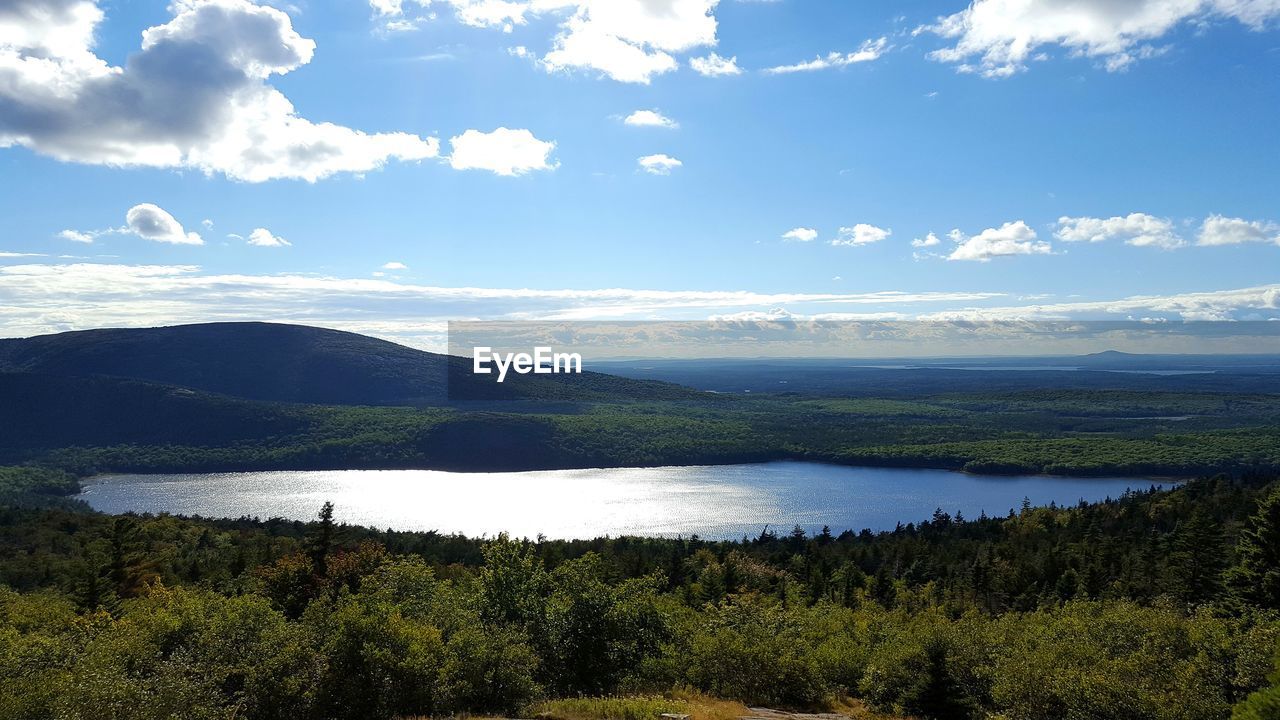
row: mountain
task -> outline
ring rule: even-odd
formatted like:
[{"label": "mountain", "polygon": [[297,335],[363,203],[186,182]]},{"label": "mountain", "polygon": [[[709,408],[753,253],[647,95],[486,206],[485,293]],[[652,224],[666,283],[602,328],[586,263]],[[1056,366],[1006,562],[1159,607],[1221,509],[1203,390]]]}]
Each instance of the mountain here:
[{"label": "mountain", "polygon": [[702,394],[665,383],[612,377],[595,373],[510,377],[500,386],[486,378],[471,378],[464,359],[419,350],[349,332],[296,325],[252,322],[198,324],[138,329],[103,329],[71,332],[0,342],[0,372],[35,374],[52,377],[106,377],[166,385],[251,400],[310,404],[439,406],[448,403],[448,381],[456,382],[454,396],[473,400],[614,401],[696,398]]},{"label": "mountain", "polygon": [[443,357],[356,334],[312,327],[265,323],[212,323],[155,328],[89,330],[34,337],[0,345],[0,370],[58,376],[104,376],[153,382],[249,399],[307,403],[382,405],[440,400],[445,394]]}]

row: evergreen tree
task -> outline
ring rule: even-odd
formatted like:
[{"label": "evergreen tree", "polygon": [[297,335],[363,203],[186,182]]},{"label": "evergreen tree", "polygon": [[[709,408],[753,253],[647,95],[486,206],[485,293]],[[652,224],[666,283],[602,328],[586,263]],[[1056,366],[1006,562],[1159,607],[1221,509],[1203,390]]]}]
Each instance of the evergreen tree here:
[{"label": "evergreen tree", "polygon": [[328,557],[332,549],[334,538],[333,503],[325,502],[318,514],[319,524],[312,530],[308,539],[308,553],[317,576],[323,578],[328,576]]},{"label": "evergreen tree", "polygon": [[1269,609],[1280,609],[1280,488],[1276,488],[1259,503],[1258,508],[1237,543],[1237,562],[1230,572],[1230,582],[1234,596],[1245,603]]},{"label": "evergreen tree", "polygon": [[1220,539],[1217,528],[1207,515],[1197,510],[1188,521],[1180,524],[1174,534],[1166,579],[1166,591],[1183,602],[1193,604],[1205,603],[1219,593],[1222,569]]}]

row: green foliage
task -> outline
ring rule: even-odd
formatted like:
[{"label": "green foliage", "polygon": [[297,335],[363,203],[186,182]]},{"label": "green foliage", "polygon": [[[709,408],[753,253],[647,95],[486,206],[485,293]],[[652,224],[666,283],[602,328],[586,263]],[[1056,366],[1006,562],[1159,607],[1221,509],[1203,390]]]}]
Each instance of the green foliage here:
[{"label": "green foliage", "polygon": [[[765,534],[740,542],[627,538],[568,541],[479,540],[313,523],[101,515],[55,508],[0,508],[0,582],[23,592],[0,588],[0,718],[387,718],[471,713],[524,715],[537,706],[564,716],[646,718],[671,705],[655,694],[685,688],[743,701],[784,707],[822,707],[850,696],[878,711],[922,718],[1150,718],[1157,720],[1270,717],[1280,621],[1219,576],[1274,572],[1269,555],[1243,549],[1265,537],[1275,498],[1269,476],[1199,480],[1172,491],[1143,492],[1092,505],[1023,509],[1006,517],[961,521],[940,510],[931,519],[884,533]],[[549,697],[608,696],[637,692],[651,698],[537,705]]]},{"label": "green foliage", "polygon": [[1245,602],[1266,608],[1280,610],[1280,486],[1259,502],[1258,509],[1250,520],[1249,527],[1241,534],[1237,549],[1238,563],[1232,570],[1230,579],[1237,596]]},{"label": "green foliage", "polygon": [[624,697],[582,697],[561,699],[540,703],[534,707],[537,716],[551,720],[657,720],[661,715],[669,713],[687,714],[685,703],[657,695],[640,695]]}]

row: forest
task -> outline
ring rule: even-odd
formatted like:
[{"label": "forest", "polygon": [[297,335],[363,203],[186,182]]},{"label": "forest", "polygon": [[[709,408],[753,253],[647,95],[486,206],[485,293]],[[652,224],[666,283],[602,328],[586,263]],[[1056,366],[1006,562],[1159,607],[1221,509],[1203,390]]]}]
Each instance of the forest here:
[{"label": "forest", "polygon": [[[0,344],[0,719],[58,718],[323,720],[328,718],[537,717],[547,720],[653,720],[670,711],[699,720],[739,720],[751,706],[840,712],[852,718],[940,720],[1276,720],[1280,708],[1280,375],[1249,368],[1170,376],[1096,372],[805,369],[743,368],[702,387],[706,369],[680,367],[689,386],[586,372],[578,385],[550,381],[470,390],[464,400],[445,390],[447,358],[335,331],[261,323],[67,333]],[[782,459],[1007,473],[1153,477],[1150,489],[1092,504],[1015,508],[1000,517],[964,517],[945,508],[886,532],[768,528],[730,543],[699,538],[478,538],[341,525],[325,503],[311,522],[253,517],[230,519],[96,513],[75,498],[83,479],[102,472],[379,468],[502,470],[758,462]]]},{"label": "forest", "polygon": [[81,475],[115,471],[159,472],[288,469],[429,468],[468,470],[509,470],[724,463],[795,459],[862,465],[910,466],[983,472],[1187,476],[1243,469],[1280,470],[1280,400],[1269,394],[1074,389],[955,393],[925,397],[712,396],[702,400],[641,400],[622,402],[514,402],[427,408],[281,404],[240,400],[152,386],[101,389],[93,380],[71,387],[59,380],[57,399],[35,391],[27,401],[0,406],[0,423],[9,429],[0,440],[0,462],[56,467]]},{"label": "forest", "polygon": [[773,531],[731,542],[625,537],[578,541],[448,536],[337,525],[327,504],[312,522],[98,514],[63,496],[75,477],[55,469],[7,468],[0,478],[0,718],[397,718],[466,714],[638,720],[673,710],[711,719],[722,700],[800,709],[838,709],[856,717],[975,718],[1114,718],[1270,720],[1280,707],[1280,486],[1274,474],[1222,474],[1087,505],[1013,509],[1007,516],[964,518],[944,511],[884,533]]},{"label": "forest", "polygon": [[[832,363],[683,363],[661,375],[622,363],[605,369],[645,374],[634,378],[595,372],[561,376],[520,376],[500,385],[458,375],[463,359],[429,353],[346,332],[268,323],[213,323],[162,328],[96,330],[5,341],[0,348],[0,464],[49,466],[75,474],[290,469],[430,468],[477,471],[731,463],[792,459],[863,465],[912,466],[980,472],[1079,475],[1193,476],[1244,470],[1280,471],[1280,372],[1250,356],[1197,359],[1216,364],[1209,370],[1167,375],[1128,371],[980,371],[940,367],[897,370]],[[1124,368],[1174,362],[1166,357],[1125,356]],[[1097,363],[1089,355],[1071,362]]]}]

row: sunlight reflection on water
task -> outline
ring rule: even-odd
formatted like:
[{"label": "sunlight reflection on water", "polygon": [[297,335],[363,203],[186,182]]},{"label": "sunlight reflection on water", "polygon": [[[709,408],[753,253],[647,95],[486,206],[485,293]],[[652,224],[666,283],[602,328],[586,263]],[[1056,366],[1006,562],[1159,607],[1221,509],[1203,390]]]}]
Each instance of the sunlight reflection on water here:
[{"label": "sunlight reflection on water", "polygon": [[101,476],[88,483],[79,497],[104,512],[167,512],[202,516],[312,519],[323,502],[333,501],[339,521],[375,527],[492,536],[503,530],[517,537],[590,538],[608,535],[688,536],[695,533],[708,538],[734,538],[758,534],[766,523],[784,533],[797,524],[814,533],[827,524],[836,533],[868,527],[876,531],[927,518],[937,507],[975,517],[982,511],[999,516],[1020,505],[1024,496],[1039,505],[1116,497],[1130,487],[1145,489],[1152,483],[1141,479],[1088,479],[1034,476],[979,476],[936,470],[851,467],[799,462],[742,465],[472,473],[419,470],[276,471],[239,473]]}]

